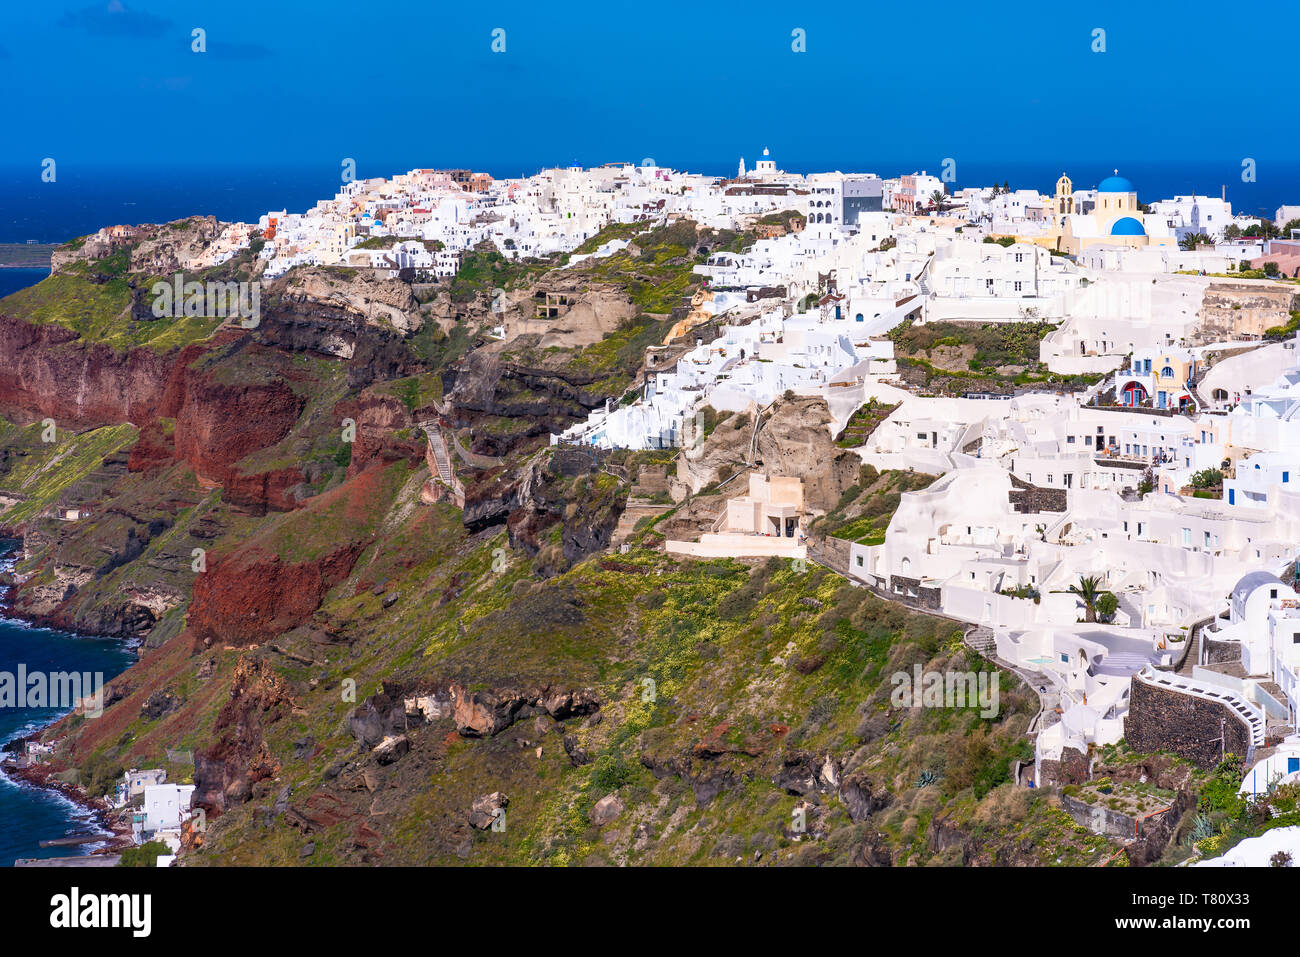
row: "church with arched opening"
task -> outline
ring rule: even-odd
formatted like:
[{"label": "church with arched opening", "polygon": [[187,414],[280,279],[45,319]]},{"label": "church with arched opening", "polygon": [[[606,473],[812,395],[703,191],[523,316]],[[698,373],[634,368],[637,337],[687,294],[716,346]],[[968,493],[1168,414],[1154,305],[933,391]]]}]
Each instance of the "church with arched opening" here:
[{"label": "church with arched opening", "polygon": [[1091,246],[1101,244],[1133,247],[1160,246],[1178,246],[1174,230],[1160,217],[1143,213],[1134,184],[1115,170],[1113,175],[1103,179],[1097,188],[1095,201],[1089,212],[1075,212],[1073,183],[1064,173],[1057,183],[1052,205],[1060,230],[1056,247],[1069,254],[1076,254]]}]

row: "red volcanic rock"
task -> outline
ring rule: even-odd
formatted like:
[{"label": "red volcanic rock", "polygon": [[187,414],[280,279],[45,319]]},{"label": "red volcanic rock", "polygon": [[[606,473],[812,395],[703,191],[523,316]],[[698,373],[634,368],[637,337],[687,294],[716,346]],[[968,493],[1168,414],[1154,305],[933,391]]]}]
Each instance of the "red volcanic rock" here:
[{"label": "red volcanic rock", "polygon": [[[251,384],[219,381],[213,373],[193,367],[208,350],[224,349],[248,335],[241,330],[223,330],[211,340],[165,354],[144,347],[121,353],[106,345],[80,341],[76,333],[56,325],[37,325],[0,315],[0,414],[20,422],[52,417],[61,427],[135,423],[142,431],[127,464],[132,472],[149,472],[184,459],[202,484],[223,486],[232,502],[258,511],[291,509],[297,506],[287,491],[304,480],[296,467],[246,474],[232,467],[237,460],[279,442],[293,428],[306,401],[281,380]],[[177,420],[170,442],[156,423],[161,416]]]},{"label": "red volcanic rock", "polygon": [[285,680],[264,660],[244,657],[237,663],[229,698],[222,708],[213,727],[217,742],[195,755],[194,783],[196,787],[194,802],[214,815],[250,799],[253,784],[274,776],[281,766],[267,747],[263,728],[287,715],[294,704]]},{"label": "red volcanic rock", "polygon": [[330,588],[347,576],[365,546],[366,542],[347,542],[314,561],[288,562],[256,545],[245,546],[209,562],[207,571],[197,576],[188,613],[188,624],[197,646],[214,644],[247,645],[269,640],[309,620]]},{"label": "red volcanic rock", "polygon": [[264,514],[266,510],[288,511],[298,507],[300,503],[289,494],[290,490],[306,480],[303,474],[296,466],[257,473],[245,474],[235,469],[228,470],[222,483],[227,502],[247,508],[258,514]]},{"label": "red volcanic rock", "polygon": [[399,438],[395,433],[401,430],[414,430],[415,423],[403,402],[395,397],[375,394],[368,391],[356,399],[338,403],[333,410],[339,421],[350,417],[357,425],[347,477],[351,478],[376,461],[389,463],[403,459],[416,465],[423,459],[427,443],[422,437]]},{"label": "red volcanic rock", "polygon": [[181,353],[161,354],[145,347],[122,354],[105,345],[80,342],[76,333],[53,324],[34,325],[12,317],[0,316],[0,414],[25,421],[51,416],[60,425],[96,426],[130,421],[138,424],[152,420],[159,413],[171,373]]},{"label": "red volcanic rock", "polygon": [[165,435],[155,420],[142,427],[137,441],[130,451],[127,466],[129,472],[150,473],[168,467],[176,461],[173,442],[170,436]]},{"label": "red volcanic rock", "polygon": [[181,406],[176,418],[175,445],[177,455],[189,463],[199,478],[226,483],[233,473],[231,465],[252,453],[277,443],[289,432],[300,415],[305,401],[282,381],[253,385],[222,383],[209,375],[190,371],[185,376]]}]

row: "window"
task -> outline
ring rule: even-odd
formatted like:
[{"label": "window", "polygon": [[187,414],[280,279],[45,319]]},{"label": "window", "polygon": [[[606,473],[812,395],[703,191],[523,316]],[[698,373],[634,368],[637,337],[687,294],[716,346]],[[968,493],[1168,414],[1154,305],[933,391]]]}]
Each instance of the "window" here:
[{"label": "window", "polygon": [[1190,547],[1191,541],[1191,530],[1188,528],[1182,528],[1182,542],[1184,547]]},{"label": "window", "polygon": [[1075,436],[1071,435],[1066,437],[1067,444],[1075,444]]},{"label": "window", "polygon": [[864,564],[864,556],[858,554],[857,559],[857,565],[861,568]]},{"label": "window", "polygon": [[1276,599],[1278,596],[1278,591],[1275,587],[1270,590],[1270,599]]}]

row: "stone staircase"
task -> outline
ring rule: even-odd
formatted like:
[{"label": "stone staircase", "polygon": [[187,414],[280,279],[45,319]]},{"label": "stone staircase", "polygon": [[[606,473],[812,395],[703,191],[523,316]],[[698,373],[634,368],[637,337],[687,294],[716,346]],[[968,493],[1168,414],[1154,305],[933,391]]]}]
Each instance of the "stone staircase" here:
[{"label": "stone staircase", "polygon": [[439,425],[435,422],[421,422],[420,426],[426,434],[427,444],[425,459],[432,473],[436,472],[436,477],[432,477],[425,485],[421,494],[422,500],[427,504],[438,502],[450,502],[458,507],[464,508],[465,489],[454,469],[445,437]]},{"label": "stone staircase", "polygon": [[440,428],[435,426],[427,430],[429,445],[432,452],[440,479],[448,486],[454,486],[454,476],[445,439]]},{"label": "stone staircase", "polygon": [[1143,624],[1143,614],[1141,608],[1134,600],[1132,594],[1125,592],[1116,593],[1119,608],[1128,616],[1130,627],[1140,628]]},{"label": "stone staircase", "polygon": [[1177,675],[1191,679],[1194,667],[1199,663],[1200,647],[1200,636],[1201,628],[1193,628],[1189,646],[1182,662],[1176,671]]},{"label": "stone staircase", "polygon": [[995,636],[991,630],[982,626],[977,626],[966,635],[966,642],[972,649],[989,658],[996,656],[997,649]]}]

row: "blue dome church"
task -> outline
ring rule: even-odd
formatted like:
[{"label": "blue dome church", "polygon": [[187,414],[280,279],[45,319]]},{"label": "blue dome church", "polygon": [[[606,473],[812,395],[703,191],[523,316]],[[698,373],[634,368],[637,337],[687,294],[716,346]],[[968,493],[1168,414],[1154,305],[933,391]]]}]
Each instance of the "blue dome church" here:
[{"label": "blue dome church", "polygon": [[[1058,249],[1074,255],[1089,247],[1100,244],[1134,247],[1177,245],[1175,233],[1161,217],[1144,215],[1134,184],[1116,170],[1111,175],[1101,180],[1096,189],[1095,198],[1090,212],[1068,212],[1072,208],[1081,208],[1075,201],[1079,193],[1067,197],[1068,201],[1059,205],[1060,238]],[[1058,195],[1063,189],[1058,182]],[[1064,176],[1062,182],[1069,182]]]}]

